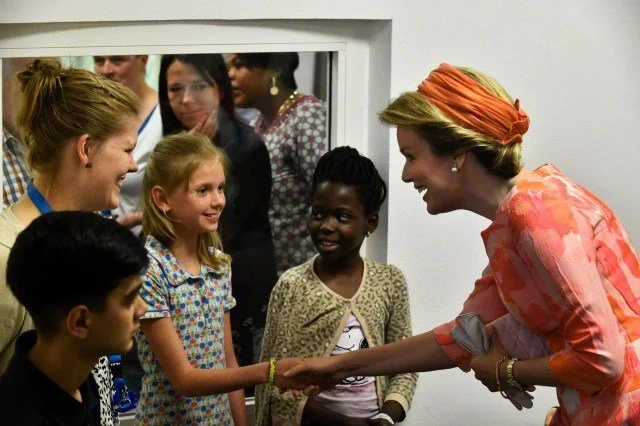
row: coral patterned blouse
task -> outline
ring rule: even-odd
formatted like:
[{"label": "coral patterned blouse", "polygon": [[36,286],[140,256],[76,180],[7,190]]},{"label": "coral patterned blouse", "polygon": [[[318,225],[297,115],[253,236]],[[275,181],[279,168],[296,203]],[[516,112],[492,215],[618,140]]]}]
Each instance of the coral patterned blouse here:
[{"label": "coral patterned blouse", "polygon": [[[629,238],[615,214],[598,198],[563,175],[553,166],[546,164],[520,180],[503,200],[493,222],[482,234],[490,263],[462,308],[464,312],[477,312],[487,324],[508,313],[535,332],[545,337],[553,355],[549,356],[549,368],[564,385],[556,389],[560,407],[551,421],[551,425],[607,425],[640,424],[640,265]],[[453,321],[434,329],[436,339],[448,356],[465,371],[469,371],[470,355],[450,338]]]}]

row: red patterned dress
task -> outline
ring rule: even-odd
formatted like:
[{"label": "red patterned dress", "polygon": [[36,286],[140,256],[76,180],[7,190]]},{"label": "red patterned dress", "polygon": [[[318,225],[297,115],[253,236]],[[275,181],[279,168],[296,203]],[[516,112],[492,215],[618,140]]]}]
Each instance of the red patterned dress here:
[{"label": "red patterned dress", "polygon": [[[463,306],[463,312],[477,312],[487,324],[508,313],[538,334],[545,337],[552,354],[549,358],[549,366],[553,373],[564,385],[556,389],[560,407],[551,421],[551,425],[640,425],[640,265],[629,238],[615,214],[598,198],[563,175],[551,165],[545,165],[520,180],[503,200],[493,222],[482,234],[490,265]],[[452,341],[450,334],[453,321],[434,329],[436,339],[447,354],[461,368],[468,371],[470,355]]]},{"label": "red patterned dress", "polygon": [[271,123],[265,123],[262,117],[258,116],[255,126],[257,133],[261,135],[269,151],[272,171],[272,192],[269,216],[274,242],[278,277],[285,271],[310,259],[316,252],[308,233],[307,226],[310,210],[310,190],[313,173],[318,160],[328,150],[326,112],[326,107],[319,99],[309,95],[298,95],[289,107]]}]

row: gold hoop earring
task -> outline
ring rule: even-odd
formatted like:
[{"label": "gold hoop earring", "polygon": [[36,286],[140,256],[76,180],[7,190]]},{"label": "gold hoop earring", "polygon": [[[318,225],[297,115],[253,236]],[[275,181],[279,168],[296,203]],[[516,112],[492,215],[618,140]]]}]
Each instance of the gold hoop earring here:
[{"label": "gold hoop earring", "polygon": [[269,91],[272,96],[274,96],[278,95],[279,91],[279,89],[276,82],[276,76],[273,76],[271,77],[272,81],[272,85]]}]

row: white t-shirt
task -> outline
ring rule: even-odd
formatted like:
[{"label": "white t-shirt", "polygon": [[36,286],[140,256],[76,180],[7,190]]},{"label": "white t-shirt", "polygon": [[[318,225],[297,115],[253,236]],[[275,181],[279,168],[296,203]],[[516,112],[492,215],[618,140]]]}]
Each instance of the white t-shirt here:
[{"label": "white t-shirt", "polygon": [[[142,185],[144,173],[149,159],[150,154],[158,142],[162,139],[163,135],[162,123],[159,105],[156,105],[139,128],[138,133],[138,141],[133,153],[134,158],[138,166],[138,171],[134,173],[128,173],[125,178],[124,182],[120,191],[120,203],[118,207],[112,213],[120,215],[132,213],[140,210],[140,203],[142,192]],[[132,230],[137,234],[140,227],[137,227]]]},{"label": "white t-shirt", "polygon": [[[373,377],[360,376],[347,378],[333,388],[322,392],[315,399],[331,410],[350,417],[359,418],[369,418],[378,413],[379,409],[375,378]],[[368,344],[361,325],[353,313],[349,317],[340,337],[331,355],[337,355],[361,349],[367,348]]]}]

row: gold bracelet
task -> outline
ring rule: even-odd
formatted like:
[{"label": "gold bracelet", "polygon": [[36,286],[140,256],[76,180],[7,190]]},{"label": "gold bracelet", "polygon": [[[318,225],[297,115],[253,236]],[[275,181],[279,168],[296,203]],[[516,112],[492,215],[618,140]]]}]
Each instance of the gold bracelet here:
[{"label": "gold bracelet", "polygon": [[510,399],[513,395],[509,395],[504,391],[503,390],[501,386],[500,373],[500,365],[510,357],[506,356],[505,356],[499,360],[496,365],[496,382],[498,389],[502,397],[506,399]]},{"label": "gold bracelet", "polygon": [[274,385],[275,381],[276,363],[275,357],[271,357],[269,361],[269,377],[268,382],[270,385]]},{"label": "gold bracelet", "polygon": [[519,360],[515,358],[512,358],[507,365],[506,371],[507,373],[507,384],[510,386],[519,390],[524,390],[524,388],[515,378],[514,373],[514,369],[515,363]]}]

